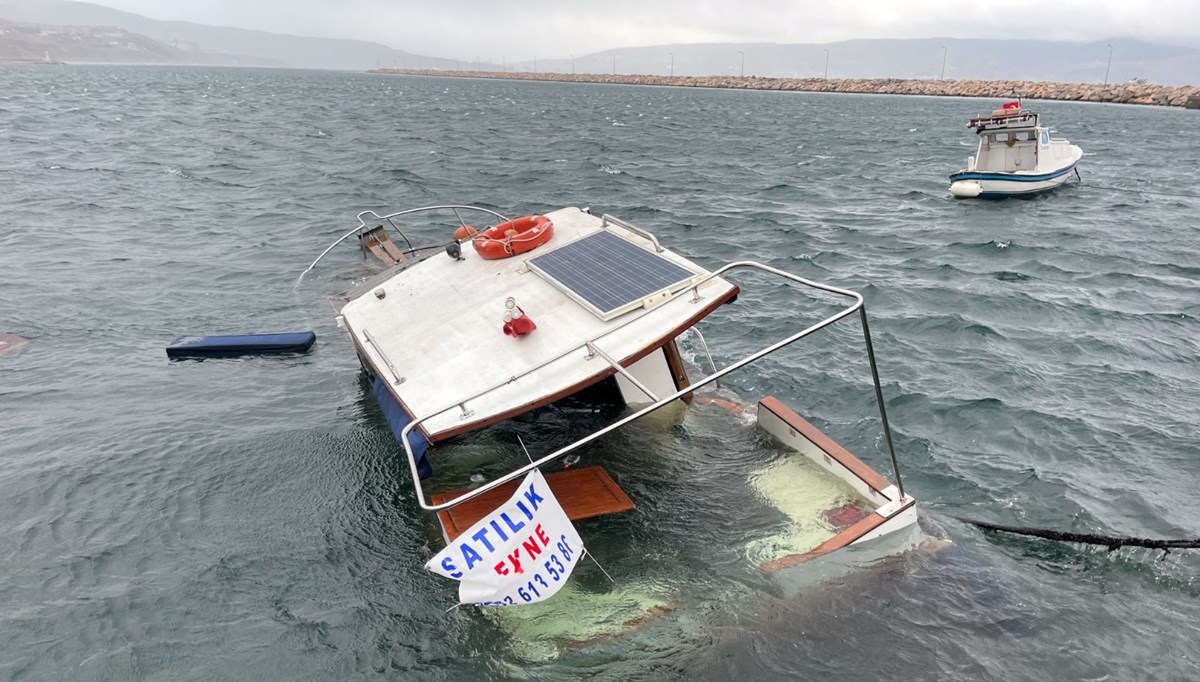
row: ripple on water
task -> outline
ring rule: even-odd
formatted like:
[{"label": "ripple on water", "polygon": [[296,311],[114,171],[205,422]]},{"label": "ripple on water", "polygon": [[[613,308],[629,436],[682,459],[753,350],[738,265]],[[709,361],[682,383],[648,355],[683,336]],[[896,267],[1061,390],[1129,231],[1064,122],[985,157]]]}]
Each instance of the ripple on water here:
[{"label": "ripple on water", "polygon": [[[1200,133],[1170,110],[1044,102],[1038,108],[1088,151],[1083,183],[1029,201],[952,201],[944,177],[963,163],[962,120],[978,112],[979,101],[408,78],[298,71],[62,66],[52,70],[0,69],[0,222],[0,300],[7,302],[0,328],[34,342],[0,358],[0,398],[5,406],[0,452],[0,676],[34,679],[248,678],[323,679],[387,675],[419,679],[480,677],[947,679],[1189,679],[1197,619],[1195,556],[1095,550],[979,533],[950,517],[967,516],[1093,532],[1196,536],[1192,499],[1200,473],[1200,265],[1187,202],[1101,188],[1200,185]],[[743,422],[699,409],[619,432],[583,453],[584,463],[605,462],[639,506],[637,513],[581,524],[584,538],[627,593],[614,593],[590,563],[572,581],[574,591],[628,598],[592,601],[592,614],[622,620],[630,603],[651,614],[630,636],[583,644],[453,606],[452,586],[421,569],[441,541],[410,495],[407,466],[359,378],[353,353],[323,299],[342,279],[372,272],[353,249],[337,252],[297,290],[296,275],[362,211],[452,202],[480,204],[514,216],[576,204],[628,218],[708,267],[747,258],[865,293],[906,489],[919,499],[931,534],[954,541],[849,570],[815,588],[773,584],[747,566],[747,547],[774,536],[786,521],[747,480],[782,454]],[[723,383],[746,400],[771,391],[881,471],[889,469],[856,326],[826,331]],[[745,280],[741,299],[702,327],[719,363],[829,312],[786,289]],[[290,330],[316,328],[319,344],[308,356],[168,363],[161,347],[178,334]],[[464,485],[520,433],[546,448],[564,437],[565,415],[549,413],[458,446],[446,475]],[[414,243],[440,243],[456,223],[451,219],[403,223]],[[880,128],[896,119],[928,121],[919,132]],[[603,621],[572,623],[592,633]]]}]

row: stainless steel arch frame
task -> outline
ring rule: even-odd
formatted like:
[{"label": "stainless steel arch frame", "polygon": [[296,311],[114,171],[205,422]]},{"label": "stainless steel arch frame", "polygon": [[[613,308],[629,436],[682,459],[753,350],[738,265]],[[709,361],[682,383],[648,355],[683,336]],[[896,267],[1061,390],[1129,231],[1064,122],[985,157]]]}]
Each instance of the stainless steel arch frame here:
[{"label": "stainless steel arch frame", "polygon": [[391,219],[406,215],[422,212],[445,210],[453,211],[458,216],[457,210],[470,210],[486,213],[498,218],[500,222],[507,222],[508,218],[492,210],[476,206],[462,205],[436,205],[403,210],[381,216],[371,210],[362,211],[357,215],[358,225],[341,236],[331,244],[300,274],[300,279],[310,271],[332,250],[346,239],[363,230],[369,229],[368,222],[364,217],[370,218],[370,222],[386,221],[395,226]]},{"label": "stainless steel arch frame", "polygon": [[[410,432],[428,419],[454,409],[465,410],[468,402],[508,384],[572,353],[583,351],[590,353],[604,337],[641,317],[635,316],[565,352],[505,381],[413,419],[403,430],[399,440],[405,449],[418,502],[422,509],[433,512],[448,509],[522,476],[536,468],[562,457],[620,427],[659,409],[667,404],[755,361],[857,312],[860,318],[883,429],[898,492],[903,499],[904,493],[869,330],[863,297],[856,292],[820,283],[754,261],[739,261],[725,265],[689,287],[673,294],[664,304],[686,295],[692,296],[694,301],[700,299],[699,290],[705,283],[734,269],[754,269],[778,276],[793,283],[854,299],[852,305],[816,323],[735,362],[669,395],[659,398],[648,406],[543,457],[441,504],[430,504],[427,500],[417,469],[416,460],[408,438]],[[624,369],[613,365],[619,373]]]}]

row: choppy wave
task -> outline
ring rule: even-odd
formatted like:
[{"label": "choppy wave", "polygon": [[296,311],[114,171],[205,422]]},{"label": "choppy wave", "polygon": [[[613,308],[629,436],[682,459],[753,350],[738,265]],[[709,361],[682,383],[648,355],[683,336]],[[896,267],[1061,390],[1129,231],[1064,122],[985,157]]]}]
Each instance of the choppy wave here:
[{"label": "choppy wave", "polygon": [[[763,93],[395,77],[292,71],[110,67],[0,68],[0,93],[25,93],[0,108],[1,329],[34,339],[0,361],[6,406],[0,450],[0,643],[0,671],[13,678],[340,677],[595,676],[602,679],[652,678],[1007,679],[1191,678],[1193,664],[1172,654],[1194,647],[1196,558],[1099,551],[979,534],[952,517],[1150,536],[1195,535],[1194,494],[1200,470],[1200,252],[1189,202],[1101,190],[1101,186],[1200,186],[1200,134],[1181,111],[1039,102],[1043,115],[1087,151],[1083,183],[1026,201],[951,200],[945,176],[963,164],[963,120],[987,104],[972,100]],[[955,544],[948,551],[906,554],[815,591],[784,595],[740,567],[737,546],[777,522],[767,509],[736,507],[737,472],[778,455],[768,443],[743,443],[750,427],[692,418],[619,435],[596,450],[625,466],[623,484],[646,512],[592,526],[602,560],[619,572],[629,565],[671,569],[646,592],[675,598],[687,616],[652,625],[636,637],[533,662],[492,622],[453,604],[447,585],[420,570],[440,539],[412,500],[404,463],[357,375],[355,358],[323,299],[344,277],[365,277],[371,268],[350,248],[297,292],[294,277],[364,209],[383,210],[435,203],[475,203],[515,216],[576,204],[628,218],[708,267],[748,258],[865,293],[906,487]],[[772,391],[880,470],[889,470],[856,326],[823,333],[725,382],[747,400]],[[703,329],[721,364],[825,311],[786,289],[743,282],[743,295]],[[315,327],[322,341],[302,358],[167,363],[161,347],[177,334],[288,330]],[[454,220],[404,223],[415,244],[444,240]],[[745,599],[746,610],[707,614],[703,590]],[[553,441],[563,415],[519,425]],[[893,120],[926,121],[918,130],[865,133]],[[604,590],[604,576],[590,568],[578,578],[581,591]]]}]

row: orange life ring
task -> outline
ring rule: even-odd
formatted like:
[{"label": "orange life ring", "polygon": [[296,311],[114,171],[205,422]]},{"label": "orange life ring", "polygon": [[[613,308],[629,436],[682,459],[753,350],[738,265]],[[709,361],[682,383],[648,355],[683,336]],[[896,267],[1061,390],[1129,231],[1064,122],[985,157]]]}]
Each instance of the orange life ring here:
[{"label": "orange life ring", "polygon": [[543,215],[522,217],[490,227],[473,240],[474,247],[481,257],[487,259],[502,259],[527,252],[549,241],[553,235],[553,222]]}]

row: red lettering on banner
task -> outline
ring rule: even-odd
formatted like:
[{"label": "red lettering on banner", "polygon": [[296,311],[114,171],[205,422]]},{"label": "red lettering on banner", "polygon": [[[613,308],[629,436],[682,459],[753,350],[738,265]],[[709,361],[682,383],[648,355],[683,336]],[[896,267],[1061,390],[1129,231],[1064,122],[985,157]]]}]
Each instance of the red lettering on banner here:
[{"label": "red lettering on banner", "polygon": [[524,573],[519,560],[520,548],[517,548],[512,554],[508,555],[507,560],[513,564],[513,570],[517,573]]},{"label": "red lettering on banner", "polygon": [[533,561],[542,550],[544,545],[540,546],[537,540],[534,536],[530,536],[530,538],[523,542],[522,546],[526,551],[530,560]]}]

